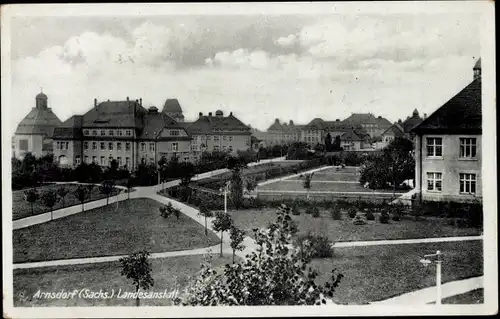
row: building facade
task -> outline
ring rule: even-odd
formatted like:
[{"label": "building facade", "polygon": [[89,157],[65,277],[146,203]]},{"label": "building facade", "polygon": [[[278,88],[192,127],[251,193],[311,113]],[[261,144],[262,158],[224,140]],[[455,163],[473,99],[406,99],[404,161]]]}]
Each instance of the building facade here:
[{"label": "building facade", "polygon": [[346,150],[357,151],[366,148],[369,136],[361,125],[338,120],[332,121],[325,121],[320,118],[316,118],[302,128],[301,135],[301,140],[312,147],[317,144],[325,144],[325,139],[329,133],[333,142],[338,137],[340,138],[341,146]]},{"label": "building facade", "polygon": [[301,141],[301,125],[296,125],[291,119],[288,124],[285,122],[281,123],[279,119],[275,119],[275,122],[267,129],[266,144],[270,146],[277,145],[292,144],[290,143]]},{"label": "building facade", "polygon": [[383,132],[387,130],[392,124],[391,122],[381,116],[376,117],[370,113],[354,113],[343,121],[343,122],[352,126],[361,126],[367,133],[371,138],[380,138]]},{"label": "building facade", "polygon": [[481,108],[481,83],[480,62],[479,60],[474,68],[474,79],[471,83],[412,130],[415,135],[416,177],[416,187],[423,200],[444,201],[457,201],[461,202],[475,199],[482,200],[481,173],[482,117]]},{"label": "building facade", "polygon": [[48,154],[52,152],[52,137],[54,128],[62,123],[59,119],[48,106],[48,97],[43,93],[39,93],[35,98],[35,106],[21,122],[17,127],[13,137],[13,156],[21,160],[27,152],[32,153],[34,156],[39,157]]}]

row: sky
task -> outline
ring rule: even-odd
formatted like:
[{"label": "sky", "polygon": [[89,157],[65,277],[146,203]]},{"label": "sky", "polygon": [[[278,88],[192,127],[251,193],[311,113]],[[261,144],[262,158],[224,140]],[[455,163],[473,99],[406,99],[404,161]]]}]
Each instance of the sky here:
[{"label": "sky", "polygon": [[220,109],[227,113],[231,112],[245,123],[264,131],[277,119],[304,124],[317,117],[327,120],[344,119],[352,113],[371,113],[385,117],[392,122],[407,118],[416,107],[421,114],[430,114],[472,80],[472,68],[480,55],[479,15],[470,13],[443,13],[433,14],[409,13],[383,14],[367,14],[207,15],[101,16],[55,17],[39,16],[13,17],[11,21],[12,92],[11,117],[13,123],[18,123],[35,105],[35,96],[42,88],[53,111],[63,121],[75,114],[83,114],[93,106],[94,97],[99,101],[143,98],[143,107],[156,106],[161,109],[167,98],[178,98],[187,121],[195,120],[199,112],[208,113]]}]

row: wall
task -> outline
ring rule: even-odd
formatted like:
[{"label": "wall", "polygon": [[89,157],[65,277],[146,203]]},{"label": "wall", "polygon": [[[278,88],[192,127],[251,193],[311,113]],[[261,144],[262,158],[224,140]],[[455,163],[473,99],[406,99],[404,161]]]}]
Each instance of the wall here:
[{"label": "wall", "polygon": [[[15,147],[14,151],[15,157],[19,159],[23,158],[25,153],[30,152],[35,156],[38,157],[42,156],[42,149],[44,136],[42,135],[15,135],[14,138]],[[24,139],[28,141],[28,150],[26,151],[21,151],[19,147],[19,141]]]},{"label": "wall", "polygon": [[[81,156],[82,146],[81,141],[73,140],[53,140],[53,148],[54,160],[59,164],[59,156],[66,156],[66,165],[71,166],[76,166],[76,156]],[[68,149],[58,149],[57,146],[58,142],[68,142]],[[85,159],[81,158],[82,162]]]},{"label": "wall", "polygon": [[[422,198],[425,200],[435,200],[440,201],[453,200],[464,201],[473,199],[474,196],[466,194],[460,194],[460,190],[459,173],[472,173],[476,174],[476,198],[482,198],[481,175],[481,135],[422,135],[422,146],[418,136],[416,140],[416,175],[417,179],[416,184],[417,189],[420,189],[420,182],[422,188]],[[476,159],[463,159],[459,158],[460,145],[459,138],[466,138],[469,137],[476,137]],[[438,158],[427,158],[426,143],[426,137],[441,137],[443,140],[443,156]],[[427,172],[438,172],[442,173],[442,191],[427,191]],[[419,163],[420,157],[420,152],[422,152],[422,170],[421,172]],[[420,181],[419,174],[422,174]]]}]

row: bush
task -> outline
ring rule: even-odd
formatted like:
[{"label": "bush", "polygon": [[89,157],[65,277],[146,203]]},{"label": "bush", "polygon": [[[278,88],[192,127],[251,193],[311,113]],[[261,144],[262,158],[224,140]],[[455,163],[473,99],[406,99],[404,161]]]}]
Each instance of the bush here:
[{"label": "bush", "polygon": [[332,244],[328,238],[328,237],[321,235],[312,234],[309,232],[305,235],[299,236],[297,241],[300,248],[304,247],[306,240],[310,243],[313,253],[312,258],[325,258],[333,256],[333,251]]},{"label": "bush", "polygon": [[380,223],[384,224],[388,224],[389,222],[390,217],[388,212],[387,211],[383,211],[380,216],[379,219]]},{"label": "bush", "polygon": [[365,225],[366,223],[366,222],[361,215],[356,215],[356,216],[353,221],[353,224],[356,225]]},{"label": "bush", "polygon": [[348,212],[348,216],[351,218],[355,218],[357,214],[357,212],[356,208],[352,207],[349,207]]},{"label": "bush", "polygon": [[340,209],[336,206],[334,206],[331,211],[331,215],[334,220],[340,220],[342,219],[342,215]]},{"label": "bush", "polygon": [[300,210],[298,206],[299,205],[292,205],[291,208],[292,215],[300,215]]},{"label": "bush", "polygon": [[320,217],[320,212],[318,208],[319,207],[314,206],[312,209],[311,214],[314,218],[316,218]]},{"label": "bush", "polygon": [[372,211],[368,211],[366,214],[366,219],[371,221],[375,220],[375,217]]}]

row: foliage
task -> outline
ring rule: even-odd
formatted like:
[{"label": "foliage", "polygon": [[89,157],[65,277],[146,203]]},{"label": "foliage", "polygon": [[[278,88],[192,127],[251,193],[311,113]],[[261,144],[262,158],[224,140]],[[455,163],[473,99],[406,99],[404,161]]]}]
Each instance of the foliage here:
[{"label": "foliage", "polygon": [[325,151],[328,152],[332,151],[332,137],[330,133],[331,132],[328,132],[325,137],[324,142],[325,147]]},{"label": "foliage", "polygon": [[58,200],[58,196],[56,192],[51,190],[44,192],[41,196],[42,203],[52,212],[53,208],[57,202]]},{"label": "foliage", "polygon": [[349,207],[348,210],[348,216],[351,218],[355,218],[357,214],[357,209],[354,207]]},{"label": "foliage", "polygon": [[331,243],[327,236],[317,234],[313,234],[309,231],[307,234],[299,236],[297,240],[298,247],[301,249],[301,254],[304,254],[305,249],[310,248],[312,249],[312,258],[327,258],[333,256],[333,248]]},{"label": "foliage", "polygon": [[171,215],[175,215],[178,220],[180,218],[181,210],[174,207],[173,206],[171,202],[167,202],[169,203],[165,205],[164,206],[159,208],[160,214],[162,217],[167,218]]},{"label": "foliage", "polygon": [[230,215],[229,214],[222,211],[217,211],[215,214],[215,218],[212,222],[212,226],[213,230],[217,232],[220,231],[221,233],[221,247],[220,254],[222,257],[223,253],[223,246],[222,248],[223,242],[223,232],[230,230],[233,225],[233,220],[232,220]]},{"label": "foliage", "polygon": [[338,206],[336,205],[334,205],[331,210],[331,215],[334,220],[341,220],[342,218],[342,214]]},{"label": "foliage", "polygon": [[99,187],[99,191],[106,196],[106,204],[109,204],[109,199],[110,195],[116,190],[115,183],[113,180],[106,180],[102,182],[102,183]]},{"label": "foliage", "polygon": [[380,216],[379,219],[380,223],[384,224],[388,224],[390,219],[390,217],[388,212],[384,210],[385,211],[382,211]]},{"label": "foliage", "polygon": [[320,217],[320,211],[317,206],[313,206],[311,209],[311,213],[312,217],[316,218]]},{"label": "foliage", "polygon": [[205,220],[205,235],[208,235],[207,226],[207,218],[213,217],[214,215],[211,210],[208,209],[206,205],[202,203],[202,204],[199,205],[199,211],[198,215],[203,216]]},{"label": "foliage", "polygon": [[64,186],[61,186],[56,189],[57,196],[58,195],[61,199],[63,204],[62,205],[64,208],[65,206],[65,198],[69,192],[69,189]]},{"label": "foliage", "polygon": [[292,215],[300,215],[300,210],[298,205],[295,204],[291,206],[291,211]]},{"label": "foliage", "polygon": [[308,146],[307,143],[303,142],[293,142],[288,149],[286,158],[289,160],[304,160],[312,158],[308,150]]},{"label": "foliage", "polygon": [[246,186],[246,188],[249,193],[255,190],[257,186],[257,182],[254,176],[249,176],[245,178]]},{"label": "foliage", "polygon": [[33,214],[34,216],[34,203],[39,199],[39,195],[35,188],[31,189],[29,189],[25,191],[24,192],[24,197],[27,202],[30,203],[32,216]]},{"label": "foliage", "polygon": [[245,237],[245,232],[242,230],[233,225],[232,224],[230,231],[230,238],[231,242],[230,245],[233,251],[233,264],[235,260],[235,252],[237,251],[241,251],[246,247],[243,245],[243,241]]},{"label": "foliage", "polygon": [[366,219],[371,221],[375,220],[375,216],[371,210],[367,212],[366,215]]},{"label": "foliage", "polygon": [[[152,271],[151,264],[149,260],[150,253],[145,250],[143,251],[137,252],[129,256],[120,258],[119,260],[122,266],[121,275],[126,277],[128,279],[132,279],[132,280],[137,293],[140,289],[147,290],[154,286],[154,280],[151,275]],[[136,304],[139,307],[139,298],[137,295]]]},{"label": "foliage", "polygon": [[239,209],[241,206],[243,198],[243,187],[242,170],[246,165],[240,162],[236,162],[231,165],[231,171],[230,190],[231,194],[230,194],[232,202],[235,208]]},{"label": "foliage", "polygon": [[366,222],[361,215],[357,214],[353,220],[353,224],[356,225],[365,225],[366,223]]},{"label": "foliage", "polygon": [[88,186],[83,185],[79,185],[73,192],[74,197],[82,204],[82,212],[84,209],[84,203],[86,199],[90,198],[91,192],[93,188],[93,185],[86,185]]},{"label": "foliage", "polygon": [[291,247],[293,232],[289,208],[285,205],[279,209],[276,222],[270,225],[267,230],[255,230],[257,249],[249,254],[244,262],[227,265],[222,271],[218,272],[209,265],[203,264],[200,274],[193,283],[187,292],[178,303],[194,306],[223,305],[315,305],[325,304],[327,296],[331,297],[341,281],[342,275],[332,270],[331,280],[324,285],[318,285],[315,280],[319,274],[310,267],[312,251],[300,254],[300,249]]}]

